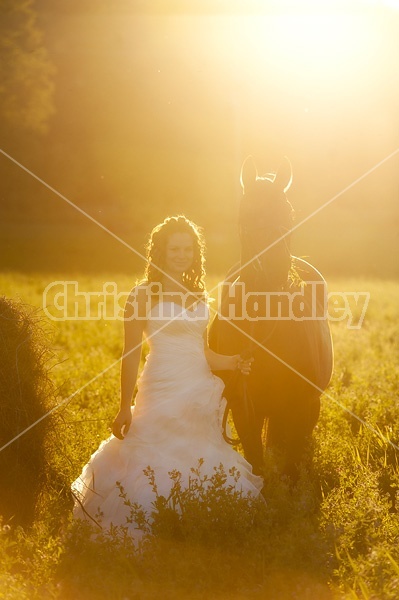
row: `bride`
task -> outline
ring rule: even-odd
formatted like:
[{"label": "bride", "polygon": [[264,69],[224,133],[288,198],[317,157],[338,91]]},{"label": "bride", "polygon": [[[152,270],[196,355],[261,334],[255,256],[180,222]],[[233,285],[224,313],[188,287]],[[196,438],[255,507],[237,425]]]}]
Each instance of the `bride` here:
[{"label": "bride", "polygon": [[[153,472],[158,493],[167,498],[173,485],[169,473],[173,470],[180,472],[183,488],[194,477],[192,469],[201,464],[201,475],[212,476],[221,464],[227,476],[226,484],[246,495],[258,496],[263,485],[263,478],[253,475],[251,465],[223,439],[222,420],[225,404],[222,394],[224,383],[211,371],[239,369],[244,375],[250,372],[252,359],[245,361],[238,355],[228,356],[215,353],[207,346],[207,328],[209,312],[204,281],[204,242],[198,227],[184,216],[169,217],[153,229],[147,248],[147,262],[144,281],[132,290],[126,303],[124,318],[124,346],[121,369],[121,388],[120,407],[113,424],[111,436],[101,444],[72,486],[75,499],[74,518],[94,521],[104,527],[124,525],[133,537],[138,537],[137,524],[128,522],[130,510],[121,494],[121,488],[131,503],[138,503],[149,516],[154,509],[155,492],[148,479],[148,466]],[[150,350],[138,382],[138,391],[132,408],[132,399],[139,368],[143,336],[147,339]]]}]

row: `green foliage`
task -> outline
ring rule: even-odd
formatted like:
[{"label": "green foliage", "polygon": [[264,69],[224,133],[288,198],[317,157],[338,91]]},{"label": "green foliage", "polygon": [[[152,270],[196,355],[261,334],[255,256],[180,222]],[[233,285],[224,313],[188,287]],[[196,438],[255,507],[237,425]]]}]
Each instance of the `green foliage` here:
[{"label": "green foliage", "polygon": [[[231,483],[226,487],[227,475],[221,463],[211,477],[200,473],[204,461],[200,459],[197,466],[191,468],[191,475],[187,486],[182,486],[182,474],[176,470],[170,472],[171,488],[168,498],[159,494],[154,470],[149,466],[144,472],[155,495],[154,510],[147,518],[141,507],[127,497],[122,485],[118,483],[120,495],[130,510],[129,523],[133,523],[146,536],[153,534],[168,539],[182,540],[195,543],[204,543],[211,547],[220,544],[220,539],[229,539],[229,544],[242,543],[253,525],[258,502],[251,496],[247,497]],[[237,469],[233,468],[228,472],[236,485],[240,475]]]},{"label": "green foliage", "polygon": [[53,81],[54,69],[49,59],[47,51],[43,45],[42,36],[37,25],[35,12],[32,0],[2,0],[2,17],[0,21],[0,53],[2,60],[2,69],[0,81],[0,104],[1,108],[0,117],[12,129],[27,130],[37,133],[44,133],[47,129],[49,117],[54,113],[53,100]]},{"label": "green foliage", "polygon": [[[37,599],[41,598],[70,599],[141,598],[199,599],[326,600],[345,599],[396,600],[399,595],[398,447],[399,443],[398,369],[398,283],[366,281],[331,281],[329,290],[370,291],[371,297],[364,323],[360,330],[349,330],[344,322],[332,324],[335,349],[335,372],[331,385],[323,397],[321,414],[296,487],[279,477],[276,467],[278,457],[265,454],[265,508],[254,507],[222,488],[223,472],[216,472],[213,481],[196,484],[188,492],[179,488],[179,473],[173,473],[174,483],[170,499],[159,497],[153,514],[156,537],[149,537],[140,553],[122,529],[94,535],[90,525],[69,522],[70,512],[62,495],[50,488],[43,496],[40,517],[30,531],[6,527],[0,531],[0,588],[6,598]],[[58,399],[63,420],[57,438],[50,441],[57,471],[71,482],[105,436],[118,404],[119,376],[118,363],[89,384],[85,384],[119,358],[122,348],[122,323],[109,321],[69,322],[55,324],[54,347],[61,361],[51,371],[56,386],[64,385]],[[40,306],[40,293],[50,281],[16,274],[0,276],[2,288]],[[135,278],[109,276],[105,280],[115,280],[122,289],[129,290]],[[86,278],[82,286],[86,289],[102,289],[102,278]],[[208,499],[214,510],[210,517],[203,502],[195,502],[195,494]],[[208,288],[217,283],[218,277],[208,278]],[[180,507],[179,513],[170,510],[170,503]],[[133,515],[137,517],[139,507],[132,506]]]}]

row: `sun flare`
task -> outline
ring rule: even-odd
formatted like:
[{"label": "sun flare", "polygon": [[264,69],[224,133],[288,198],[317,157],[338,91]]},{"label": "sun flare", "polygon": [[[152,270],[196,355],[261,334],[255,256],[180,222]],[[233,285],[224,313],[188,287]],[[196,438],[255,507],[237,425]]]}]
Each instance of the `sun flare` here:
[{"label": "sun flare", "polygon": [[280,62],[282,71],[288,69],[294,72],[301,69],[301,77],[307,78],[315,74],[330,72],[332,76],[336,70],[350,70],[360,53],[368,53],[366,40],[369,29],[368,21],[363,16],[333,13],[321,13],[293,12],[257,17],[251,16],[242,20],[242,25],[243,42],[241,48],[253,56],[256,45],[260,62],[273,60]]}]

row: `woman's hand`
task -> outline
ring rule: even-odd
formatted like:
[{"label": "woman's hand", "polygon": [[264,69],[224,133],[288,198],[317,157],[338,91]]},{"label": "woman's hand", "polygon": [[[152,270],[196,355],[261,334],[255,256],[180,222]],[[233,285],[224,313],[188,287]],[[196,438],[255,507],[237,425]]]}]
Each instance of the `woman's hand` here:
[{"label": "woman's hand", "polygon": [[131,423],[132,417],[131,412],[131,408],[129,407],[125,409],[120,409],[113,423],[112,428],[112,432],[114,436],[123,441],[125,435],[128,433]]},{"label": "woman's hand", "polygon": [[247,359],[243,359],[240,355],[235,355],[231,357],[232,361],[232,370],[240,370],[243,375],[249,375],[251,371],[251,366],[254,359],[252,358]]}]

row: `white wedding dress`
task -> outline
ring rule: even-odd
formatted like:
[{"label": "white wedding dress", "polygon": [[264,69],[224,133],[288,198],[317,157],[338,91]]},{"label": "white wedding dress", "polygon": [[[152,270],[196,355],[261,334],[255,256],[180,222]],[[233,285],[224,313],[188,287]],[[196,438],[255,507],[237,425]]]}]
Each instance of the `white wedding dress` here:
[{"label": "white wedding dress", "polygon": [[[120,482],[131,502],[140,504],[149,515],[152,511],[155,495],[143,470],[150,466],[154,471],[158,494],[168,497],[172,484],[169,472],[176,469],[181,473],[183,486],[187,485],[193,467],[197,468],[199,459],[203,460],[201,475],[212,476],[221,463],[227,476],[226,486],[232,485],[246,495],[258,496],[263,485],[262,478],[254,475],[250,464],[223,439],[222,420],[225,404],[222,394],[224,386],[223,381],[212,373],[205,357],[203,336],[209,317],[209,309],[205,303],[199,302],[194,309],[188,310],[172,302],[161,302],[150,310],[146,327],[146,334],[150,349],[144,368],[138,382],[138,391],[132,411],[132,423],[129,431],[122,441],[112,435],[101,444],[72,486],[75,497],[74,518],[98,521],[100,512],[102,528],[108,528],[111,524],[127,526],[133,536],[137,534],[135,523],[127,525],[126,518],[130,512],[120,495],[120,490],[115,482]],[[237,482],[228,472],[233,466],[241,473]]]}]

